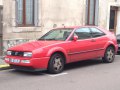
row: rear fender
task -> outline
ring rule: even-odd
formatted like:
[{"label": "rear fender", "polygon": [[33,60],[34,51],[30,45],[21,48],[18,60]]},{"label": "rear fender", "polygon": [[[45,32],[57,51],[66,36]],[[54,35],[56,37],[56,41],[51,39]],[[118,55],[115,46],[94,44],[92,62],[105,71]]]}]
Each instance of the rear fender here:
[{"label": "rear fender", "polygon": [[112,41],[109,41],[109,42],[105,44],[104,49],[104,54],[108,46],[109,47],[110,45],[114,46],[115,50],[115,53],[117,51],[117,47],[115,45]]}]

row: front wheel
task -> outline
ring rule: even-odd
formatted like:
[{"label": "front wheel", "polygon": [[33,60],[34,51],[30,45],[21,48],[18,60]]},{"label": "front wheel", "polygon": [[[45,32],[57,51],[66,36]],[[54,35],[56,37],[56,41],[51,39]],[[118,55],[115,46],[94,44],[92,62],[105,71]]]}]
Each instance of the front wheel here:
[{"label": "front wheel", "polygon": [[104,62],[108,63],[112,63],[114,61],[115,55],[115,49],[112,47],[108,47],[105,52],[103,59]]},{"label": "front wheel", "polygon": [[64,58],[61,54],[57,53],[55,54],[53,54],[50,59],[48,69],[49,72],[55,74],[62,72],[64,68]]}]

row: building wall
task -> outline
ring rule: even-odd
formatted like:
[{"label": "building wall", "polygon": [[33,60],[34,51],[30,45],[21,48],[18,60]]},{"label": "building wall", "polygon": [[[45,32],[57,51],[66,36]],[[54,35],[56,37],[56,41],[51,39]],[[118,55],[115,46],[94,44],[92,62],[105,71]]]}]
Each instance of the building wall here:
[{"label": "building wall", "polygon": [[[30,40],[34,40],[38,38],[45,33],[51,29],[51,28],[65,26],[83,25],[85,25],[86,6],[86,0],[39,0],[39,15],[38,20],[39,18],[38,26],[36,27],[16,27],[16,22],[15,17],[16,19],[15,12],[15,0],[3,0],[4,9],[3,14],[4,15],[3,20],[3,31],[4,49],[5,47],[4,51],[9,47],[15,45],[15,43],[12,43],[17,41],[16,45],[17,44],[20,44],[18,43],[20,40],[20,43]],[[109,29],[110,6],[113,5],[120,7],[118,6],[120,6],[119,1],[120,3],[120,0],[99,0],[99,12],[98,25],[103,27],[107,29]],[[120,18],[119,16],[118,20]],[[120,23],[119,20],[118,23]],[[119,12],[118,15],[120,14]],[[119,29],[119,26],[118,27]],[[11,43],[10,42],[11,40]]]},{"label": "building wall", "polygon": [[0,5],[3,5],[3,0],[0,0]]},{"label": "building wall", "polygon": [[[110,11],[110,6],[115,6],[120,7],[120,0],[99,0],[99,26],[101,26],[107,29],[109,29],[109,25]],[[118,18],[118,20],[119,20],[119,19]]]},{"label": "building wall", "polygon": [[[4,7],[3,15],[4,13],[3,21],[3,25],[4,31],[3,29],[4,37],[3,35],[4,43],[4,51],[8,50],[6,49],[17,44],[19,44],[18,42],[23,40],[23,43],[26,39],[26,41],[30,40],[34,40],[42,35],[48,31],[52,28],[55,27],[79,25],[84,25],[85,15],[85,0],[39,0],[39,20],[38,27],[16,27],[15,22],[16,24],[15,17],[15,0],[5,0],[3,1]],[[19,41],[16,43],[14,42]]]},{"label": "building wall", "polygon": [[[24,38],[33,39],[37,38],[37,37],[41,36],[42,33],[44,33],[55,26],[61,26],[66,25],[64,26],[78,25],[82,25],[84,24],[85,12],[85,5],[84,0],[52,0],[39,0],[39,26],[37,27],[16,27],[15,24],[15,0],[5,0],[4,3],[4,35],[4,39]],[[25,34],[28,33],[29,33],[29,35]],[[7,4],[8,3],[10,4]],[[79,7],[81,8],[78,8]],[[10,34],[12,35],[9,35]]]}]

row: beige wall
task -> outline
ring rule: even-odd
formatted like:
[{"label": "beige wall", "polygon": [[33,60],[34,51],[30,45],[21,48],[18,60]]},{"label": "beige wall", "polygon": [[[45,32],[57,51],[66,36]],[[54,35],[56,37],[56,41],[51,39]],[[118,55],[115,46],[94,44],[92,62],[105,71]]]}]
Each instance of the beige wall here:
[{"label": "beige wall", "polygon": [[0,5],[3,5],[3,0],[0,0]]},{"label": "beige wall", "polygon": [[[85,0],[39,0],[39,5],[42,7],[39,7],[39,27],[15,27],[15,0],[4,0],[4,19],[4,39],[10,39],[21,38],[25,38],[34,39],[40,36],[44,33],[48,31],[49,29],[53,28],[54,25],[58,25],[56,26],[59,27],[63,25],[67,26],[80,25],[84,25],[85,19]],[[37,32],[32,32],[35,31]]]},{"label": "beige wall", "polygon": [[43,22],[42,22],[44,26],[45,32],[47,31],[46,29],[52,28],[55,24],[58,27],[60,27],[64,25],[67,26],[80,25],[84,25],[85,13],[85,0],[43,0],[42,3],[42,18]]}]

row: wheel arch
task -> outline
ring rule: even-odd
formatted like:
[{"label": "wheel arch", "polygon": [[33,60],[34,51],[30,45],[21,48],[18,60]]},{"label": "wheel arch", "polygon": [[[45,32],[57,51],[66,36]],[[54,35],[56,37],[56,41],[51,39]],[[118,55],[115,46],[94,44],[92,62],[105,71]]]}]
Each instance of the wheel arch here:
[{"label": "wheel arch", "polygon": [[104,55],[108,47],[112,47],[116,52],[116,49],[114,45],[110,43],[110,44],[106,46],[104,50]]},{"label": "wheel arch", "polygon": [[[102,57],[103,62],[108,63],[112,63],[114,60],[115,56],[115,52],[116,49],[114,45],[112,44],[111,44],[107,46],[104,53],[104,57]],[[109,53],[111,52],[107,50],[109,50],[109,48],[113,49],[114,51],[112,54],[112,58],[111,55],[106,52],[110,52]]]},{"label": "wheel arch", "polygon": [[113,47],[116,53],[117,53],[117,48],[113,42],[109,41],[110,42],[106,43],[105,47],[104,45],[104,51],[105,49],[104,54],[106,50],[108,47]]},{"label": "wheel arch", "polygon": [[63,56],[64,59],[64,63],[66,63],[66,55],[61,51],[56,51],[50,54],[52,55],[50,57],[55,54],[57,53]]},{"label": "wheel arch", "polygon": [[47,52],[47,56],[50,57],[54,54],[57,53],[61,54],[64,58],[65,59],[65,63],[69,62],[67,61],[68,59],[67,51],[64,49],[60,47],[55,47],[51,49]]},{"label": "wheel arch", "polygon": [[115,51],[115,46],[112,44],[111,44],[107,46],[107,48],[110,47],[114,48]]},{"label": "wheel arch", "polygon": [[106,51],[108,47],[112,47],[115,51],[116,53],[116,48],[113,44],[109,44],[106,48],[105,51]]}]

